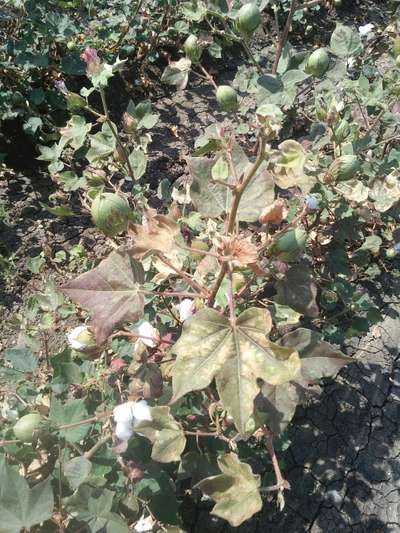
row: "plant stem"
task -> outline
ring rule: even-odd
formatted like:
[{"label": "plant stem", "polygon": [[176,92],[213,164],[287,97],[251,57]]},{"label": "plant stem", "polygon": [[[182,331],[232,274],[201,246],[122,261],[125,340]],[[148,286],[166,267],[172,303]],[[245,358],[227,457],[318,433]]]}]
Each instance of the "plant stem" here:
[{"label": "plant stem", "polygon": [[232,267],[230,263],[228,263],[228,281],[229,279],[228,288],[228,301],[230,318],[230,322],[232,326],[234,326],[236,322],[235,306],[234,299],[233,289],[232,272]]},{"label": "plant stem", "polygon": [[208,72],[200,63],[199,65],[198,65],[200,69],[209,82],[214,88],[216,91],[218,88],[218,87],[214,79]]},{"label": "plant stem", "polygon": [[57,427],[58,430],[62,430],[74,428],[83,425],[92,423],[97,422],[104,418],[110,417],[112,413],[110,412],[105,412],[84,420],[68,424],[61,425]]},{"label": "plant stem", "polygon": [[276,454],[274,449],[272,433],[266,428],[264,431],[265,440],[265,444],[268,452],[271,458],[271,461],[273,466],[277,484],[278,487],[280,487],[280,490],[285,489],[290,489],[290,485],[288,481],[284,478],[281,472]]},{"label": "plant stem", "polygon": [[282,52],[287,40],[293,18],[296,10],[297,0],[292,0],[289,12],[284,29],[281,34],[276,52],[275,58],[272,70],[272,74],[276,74],[278,66],[281,56]]},{"label": "plant stem", "polygon": [[241,43],[249,58],[260,74],[263,74],[263,70],[259,63],[256,60],[248,44],[245,39],[241,39]]},{"label": "plant stem", "polygon": [[203,296],[202,294],[198,293],[171,291],[167,291],[163,292],[164,291],[154,292],[149,290],[145,290],[141,289],[140,293],[141,292],[148,295],[152,295],[162,297],[168,297],[189,298],[195,298],[197,297],[202,298]]},{"label": "plant stem", "polygon": [[126,165],[127,166],[129,175],[132,181],[135,181],[135,176],[131,164],[129,160],[129,156],[119,136],[117,131],[116,131],[112,122],[110,118],[104,90],[105,89],[101,88],[99,90],[102,102],[105,117],[108,125],[115,139],[117,144],[120,149]]},{"label": "plant stem", "polygon": [[111,434],[104,437],[98,441],[96,443],[92,448],[83,454],[83,456],[87,459],[91,459],[100,448],[110,440],[112,436],[111,437]]},{"label": "plant stem", "polygon": [[194,280],[185,272],[175,267],[165,256],[161,254],[157,254],[157,256],[164,264],[170,268],[186,281],[192,288],[204,295],[207,296],[209,295],[209,291]]},{"label": "plant stem", "polygon": [[[261,134],[257,139],[258,145],[258,154],[254,163],[246,175],[240,177],[233,193],[233,200],[230,211],[225,234],[232,233],[235,227],[237,214],[242,195],[264,160],[264,155],[266,143],[266,138]],[[221,266],[220,272],[209,297],[208,305],[212,307],[219,289],[227,271],[227,264],[225,261]]]}]

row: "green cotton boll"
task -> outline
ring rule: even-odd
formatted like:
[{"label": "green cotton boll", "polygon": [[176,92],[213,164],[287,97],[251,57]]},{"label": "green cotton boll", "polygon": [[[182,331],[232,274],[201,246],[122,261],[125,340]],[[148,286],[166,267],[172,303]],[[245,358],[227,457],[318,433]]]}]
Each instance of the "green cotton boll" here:
[{"label": "green cotton boll", "polygon": [[14,426],[13,431],[16,438],[23,442],[31,442],[34,440],[35,434],[39,428],[43,418],[39,413],[32,413],[27,415],[26,415],[19,419]]},{"label": "green cotton boll", "polygon": [[346,139],[350,134],[350,125],[347,120],[343,119],[339,124],[334,130],[333,132],[335,141],[338,143],[343,143]]},{"label": "green cotton boll", "polygon": [[243,5],[240,9],[237,14],[236,21],[236,28],[238,32],[242,35],[247,38],[251,36],[257,29],[261,22],[261,15],[260,11],[255,3],[248,3]]},{"label": "green cotton boll", "polygon": [[333,161],[329,168],[329,172],[334,179],[341,181],[347,180],[353,178],[360,169],[360,164],[356,156],[352,155],[345,155],[338,158]]},{"label": "green cotton boll", "polygon": [[299,228],[295,228],[297,229],[292,229],[283,234],[277,241],[274,248],[278,252],[278,256],[279,260],[286,262],[291,262],[296,260],[300,252],[304,250],[307,240],[307,235],[306,231]]},{"label": "green cotton boll", "polygon": [[314,51],[310,56],[306,64],[305,71],[306,73],[311,75],[315,77],[321,78],[329,68],[329,56],[324,48],[321,48]]},{"label": "green cotton boll", "polygon": [[193,64],[198,64],[202,54],[202,49],[198,43],[198,39],[195,35],[191,34],[187,38],[183,46],[186,55],[188,59],[190,59]]},{"label": "green cotton boll", "polygon": [[225,85],[222,85],[217,88],[216,94],[216,98],[219,105],[222,110],[228,112],[233,112],[237,111],[239,106],[237,94],[235,90],[229,86]]},{"label": "green cotton boll", "polygon": [[92,219],[97,228],[101,230],[107,237],[112,237],[127,229],[128,222],[131,214],[130,207],[127,201],[122,197],[114,193],[100,193],[94,200],[91,207],[91,211]]}]

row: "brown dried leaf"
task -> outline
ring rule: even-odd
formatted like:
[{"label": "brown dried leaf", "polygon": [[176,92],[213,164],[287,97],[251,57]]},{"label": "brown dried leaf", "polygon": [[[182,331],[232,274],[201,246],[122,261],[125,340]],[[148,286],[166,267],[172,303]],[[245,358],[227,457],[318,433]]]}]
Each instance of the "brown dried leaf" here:
[{"label": "brown dried leaf", "polygon": [[129,227],[128,233],[133,239],[134,245],[131,251],[131,255],[136,258],[141,258],[150,252],[161,252],[168,255],[175,246],[175,239],[180,232],[179,225],[173,219],[163,215],[156,215],[154,210],[147,210],[145,213],[145,221],[142,225],[138,224],[134,224]]},{"label": "brown dried leaf", "polygon": [[125,252],[114,251],[95,268],[64,284],[61,288],[64,294],[90,311],[92,315],[92,325],[98,344],[104,343],[117,325],[126,321],[136,321],[143,315],[144,299],[139,287],[144,281],[143,267]]},{"label": "brown dried leaf", "polygon": [[259,218],[260,223],[266,224],[264,223],[270,222],[274,224],[281,224],[282,220],[286,218],[288,210],[287,209],[286,204],[284,200],[279,198],[279,199],[275,200],[272,204],[266,207],[261,214]]}]

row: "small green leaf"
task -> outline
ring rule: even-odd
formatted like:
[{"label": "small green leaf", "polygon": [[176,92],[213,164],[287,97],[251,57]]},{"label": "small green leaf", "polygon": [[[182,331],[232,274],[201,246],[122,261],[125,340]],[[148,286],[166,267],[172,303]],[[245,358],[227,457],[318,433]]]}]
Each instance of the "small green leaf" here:
[{"label": "small green leaf", "polygon": [[92,124],[86,122],[83,116],[79,115],[73,115],[65,127],[60,130],[61,134],[61,138],[59,143],[62,148],[65,148],[69,144],[75,151],[82,147],[85,141],[87,135],[90,131],[92,127]]},{"label": "small green leaf", "polygon": [[76,457],[63,464],[63,472],[73,490],[77,489],[88,477],[92,469],[92,465],[90,461],[83,456],[79,456],[81,457]]},{"label": "small green leaf", "polygon": [[[53,397],[51,404],[49,418],[57,426],[70,424],[79,422],[89,417],[85,405],[84,400],[78,399],[70,400],[63,404],[59,399]],[[59,435],[68,441],[73,443],[78,442],[85,437],[90,427],[90,424],[84,424],[71,428],[59,430]]]},{"label": "small green leaf", "polygon": [[211,513],[227,520],[232,527],[237,527],[256,513],[262,509],[262,500],[259,491],[260,483],[260,479],[258,475],[254,475],[249,465],[240,462],[236,454],[231,453],[218,457],[218,464],[221,470],[222,474],[204,479],[195,486],[215,500],[216,504]]},{"label": "small green leaf", "polygon": [[344,58],[354,55],[358,54],[362,50],[361,39],[359,33],[353,30],[349,27],[341,24],[338,24],[331,37],[330,46],[333,53],[338,56]]},{"label": "small green leaf", "polygon": [[19,372],[32,372],[36,370],[38,366],[38,360],[36,356],[27,348],[10,348],[4,351],[4,358],[9,361],[14,369]]}]

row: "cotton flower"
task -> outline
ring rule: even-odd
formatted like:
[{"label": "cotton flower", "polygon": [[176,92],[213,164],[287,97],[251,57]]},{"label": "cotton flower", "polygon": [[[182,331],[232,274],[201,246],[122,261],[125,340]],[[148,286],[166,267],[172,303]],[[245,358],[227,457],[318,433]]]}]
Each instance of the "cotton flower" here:
[{"label": "cotton flower", "polygon": [[96,343],[92,333],[87,326],[83,325],[75,328],[67,335],[68,342],[73,349],[79,351],[87,351],[92,349],[96,347]]},{"label": "cotton flower", "polygon": [[140,337],[140,339],[143,343],[149,347],[154,347],[157,345],[159,338],[159,334],[158,330],[153,327],[149,322],[146,321],[139,325],[137,332]]},{"label": "cotton flower", "polygon": [[400,242],[398,242],[394,244],[394,248],[397,253],[400,253]]},{"label": "cotton flower", "polygon": [[310,195],[305,198],[305,203],[308,209],[313,210],[317,209],[318,208],[319,200],[314,196]]},{"label": "cotton flower", "polygon": [[179,318],[181,322],[183,322],[191,317],[194,313],[194,304],[193,300],[189,299],[183,299],[177,306],[179,313]]},{"label": "cotton flower", "polygon": [[152,531],[153,531],[153,524],[154,522],[151,516],[146,517],[146,519],[142,514],[142,516],[137,522],[133,529],[135,532],[140,533],[148,533]]},{"label": "cotton flower", "polygon": [[364,36],[371,32],[373,30],[374,26],[372,23],[368,23],[368,24],[361,26],[358,29],[361,36]]},{"label": "cotton flower", "polygon": [[55,88],[61,93],[64,95],[66,95],[68,94],[68,90],[64,81],[62,80],[56,80],[54,83]]},{"label": "cotton flower", "polygon": [[91,77],[99,73],[103,67],[101,64],[101,62],[96,50],[88,47],[80,56],[82,60],[86,63],[87,67],[87,76]]}]

